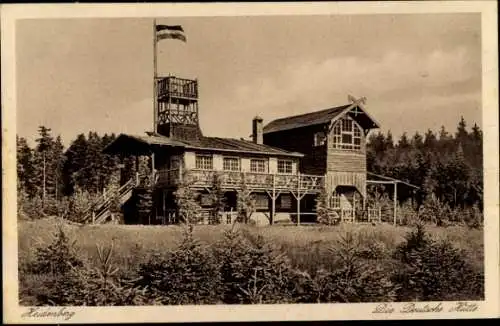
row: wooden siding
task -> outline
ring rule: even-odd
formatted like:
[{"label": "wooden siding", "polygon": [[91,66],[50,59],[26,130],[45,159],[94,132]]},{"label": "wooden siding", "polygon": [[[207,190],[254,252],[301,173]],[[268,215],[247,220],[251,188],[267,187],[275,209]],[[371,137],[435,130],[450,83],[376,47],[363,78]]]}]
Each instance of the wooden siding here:
[{"label": "wooden siding", "polygon": [[333,127],[332,132],[328,135],[327,140],[328,155],[327,160],[327,172],[340,171],[362,173],[366,173],[366,139],[363,131],[361,134],[361,150],[345,150],[333,148]]},{"label": "wooden siding", "polygon": [[264,144],[290,151],[298,152],[305,155],[301,160],[299,167],[300,173],[319,175],[324,175],[326,172],[326,146],[314,147],[314,135],[316,132],[323,131],[325,127],[324,125],[319,125],[290,130],[286,130],[272,133],[264,134]]},{"label": "wooden siding", "polygon": [[355,186],[364,198],[366,194],[366,173],[358,172],[328,172],[325,179],[325,185],[328,192],[332,192],[339,186]]},{"label": "wooden siding", "polygon": [[352,153],[330,149],[327,159],[328,172],[351,172],[366,173],[366,155],[358,153]]}]

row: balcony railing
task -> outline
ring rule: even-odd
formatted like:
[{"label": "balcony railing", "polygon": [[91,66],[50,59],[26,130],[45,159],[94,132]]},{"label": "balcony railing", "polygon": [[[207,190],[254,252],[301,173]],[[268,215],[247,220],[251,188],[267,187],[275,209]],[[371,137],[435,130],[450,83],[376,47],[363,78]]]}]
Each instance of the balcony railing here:
[{"label": "balcony railing", "polygon": [[198,90],[197,81],[195,80],[184,79],[175,77],[167,77],[157,80],[157,90],[159,98],[166,96],[170,96],[175,97],[196,99],[198,96]]},{"label": "balcony railing", "polygon": [[[204,170],[189,170],[187,176],[191,179],[187,182],[194,188],[208,188],[213,186],[217,174],[220,178],[220,182],[223,188],[236,190],[240,188],[244,182],[249,189],[258,190],[294,191],[302,193],[315,193],[320,191],[324,185],[324,177],[315,175],[295,174],[290,175],[284,174],[273,174],[265,173],[243,172]],[[174,186],[178,184],[181,179],[181,175],[179,169],[171,170],[159,170],[156,184],[159,186]]]}]

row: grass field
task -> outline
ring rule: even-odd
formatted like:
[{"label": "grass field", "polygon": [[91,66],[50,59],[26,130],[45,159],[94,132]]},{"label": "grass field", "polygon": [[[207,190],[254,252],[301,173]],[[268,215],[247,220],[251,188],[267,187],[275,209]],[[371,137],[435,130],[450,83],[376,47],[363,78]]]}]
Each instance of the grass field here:
[{"label": "grass field", "polygon": [[[262,235],[266,240],[274,244],[289,257],[294,267],[306,271],[314,271],[322,267],[327,268],[331,257],[328,248],[334,246],[338,238],[346,233],[352,233],[362,249],[377,250],[380,259],[390,259],[390,254],[411,228],[400,226],[396,227],[386,224],[370,225],[345,224],[338,226],[329,227],[323,226],[278,226],[256,227],[244,225],[237,226],[248,232]],[[65,224],[64,229],[69,237],[75,241],[80,257],[92,263],[96,256],[97,244],[106,247],[114,245],[113,262],[124,272],[135,268],[139,264],[147,260],[152,254],[175,248],[181,240],[182,230],[180,226],[113,225],[77,225]],[[478,271],[483,269],[483,231],[460,226],[444,227],[427,226],[427,230],[433,239],[448,239],[455,247],[465,251],[466,260]],[[18,227],[19,251],[19,264],[23,265],[33,260],[37,247],[47,246],[51,241],[56,227],[56,218],[20,222]],[[204,225],[194,227],[194,236],[203,243],[210,244],[221,239],[223,230],[231,227],[222,225],[214,226]]]}]

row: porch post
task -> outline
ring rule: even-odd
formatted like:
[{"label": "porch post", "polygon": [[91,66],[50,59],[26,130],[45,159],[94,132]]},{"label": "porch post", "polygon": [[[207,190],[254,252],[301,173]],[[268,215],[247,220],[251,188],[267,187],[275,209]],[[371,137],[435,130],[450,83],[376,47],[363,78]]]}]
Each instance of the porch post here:
[{"label": "porch post", "polygon": [[273,180],[272,197],[272,209],[271,213],[270,224],[272,225],[274,224],[275,210],[275,201],[276,197],[275,182],[275,176],[273,173]]},{"label": "porch post", "polygon": [[298,185],[296,201],[297,203],[297,226],[300,226],[300,205],[301,195],[300,191],[301,185],[301,181],[300,172],[298,175]]},{"label": "porch post", "polygon": [[182,163],[183,165],[182,160],[179,164],[178,173],[179,173],[178,178],[179,182],[183,182],[183,167]]},{"label": "porch post", "polygon": [[165,196],[165,189],[162,189],[162,211],[163,209],[162,216],[163,216],[162,219],[162,224],[167,224],[165,223],[166,217],[166,213]]},{"label": "porch post", "polygon": [[[152,213],[154,214],[153,217],[153,221],[157,221],[157,211],[158,209],[157,196],[155,196],[155,153],[151,151],[151,178],[150,183],[152,200],[153,208]],[[150,219],[149,224],[151,224],[151,220]]]},{"label": "porch post", "polygon": [[354,224],[356,221],[356,192],[355,190],[353,197],[353,211],[352,209],[353,219],[352,217]]},{"label": "porch post", "polygon": [[151,186],[153,187],[155,179],[155,154],[153,151],[151,154]]},{"label": "porch post", "polygon": [[139,178],[139,156],[137,155],[135,155],[135,163],[136,185],[138,186],[140,181]]},{"label": "porch post", "polygon": [[394,214],[393,219],[394,217],[394,226],[398,225],[397,224],[397,182],[395,181],[393,182],[394,186],[393,203]]}]

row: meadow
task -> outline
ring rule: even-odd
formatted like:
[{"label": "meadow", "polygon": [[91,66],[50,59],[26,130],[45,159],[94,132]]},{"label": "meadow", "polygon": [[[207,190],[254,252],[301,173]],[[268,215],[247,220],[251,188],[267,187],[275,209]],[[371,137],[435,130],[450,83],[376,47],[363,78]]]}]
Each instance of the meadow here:
[{"label": "meadow", "polygon": [[[446,279],[460,276],[460,266],[465,265],[475,275],[483,275],[483,231],[462,226],[439,227],[430,225],[425,226],[426,234],[436,245],[436,252],[411,248],[408,238],[414,228],[405,226],[358,224],[343,224],[336,226],[275,226],[259,227],[236,224],[233,230],[231,225],[205,225],[193,226],[192,237],[204,248],[216,248],[215,261],[222,261],[228,257],[221,257],[220,248],[227,249],[221,243],[231,230],[240,234],[242,239],[254,239],[259,236],[270,249],[263,254],[263,246],[257,245],[250,249],[242,249],[240,256],[230,256],[240,266],[242,257],[253,257],[254,261],[245,258],[249,271],[266,255],[277,257],[284,256],[287,263],[272,260],[264,267],[272,271],[278,265],[302,275],[306,273],[311,280],[326,270],[330,274],[320,282],[324,287],[338,279],[335,273],[346,270],[346,261],[339,263],[339,258],[354,251],[365,269],[377,269],[381,274],[376,277],[398,283],[401,289],[410,276],[394,276],[395,271],[405,270],[402,266],[408,265],[408,273],[418,273],[415,268],[425,270],[428,266],[414,266],[412,259],[396,258],[395,251],[403,246],[410,257],[423,256],[418,261],[427,261]],[[30,268],[39,256],[39,248],[47,248],[52,242],[60,224],[75,251],[76,257],[87,265],[96,268],[100,266],[103,252],[107,252],[112,248],[108,263],[116,268],[118,278],[144,275],[144,270],[150,271],[155,261],[184,250],[190,254],[198,249],[185,249],[185,228],[180,226],[112,225],[80,225],[65,223],[59,224],[54,217],[29,221],[20,221],[18,228],[19,251],[20,289],[21,302],[28,304],[46,304],[32,288],[44,279]],[[363,301],[361,293],[354,301],[341,296],[322,297],[314,302]],[[414,293],[394,297],[381,295],[381,301],[406,300]],[[289,299],[278,299],[276,292],[263,301],[262,296],[257,302],[285,302]],[[457,298],[477,299],[477,294],[457,293]],[[358,274],[349,276],[356,282],[364,277],[360,267]],[[234,296],[241,299],[240,303],[254,303],[247,297],[243,300],[241,293]],[[206,303],[201,299],[190,298],[186,303]],[[202,251],[207,256],[195,259],[208,259],[212,251]],[[449,247],[437,247],[441,243],[447,243]],[[438,290],[444,293],[448,290],[442,287]],[[371,283],[377,284],[381,280],[375,279]],[[366,287],[366,283],[352,286]],[[444,265],[449,260],[450,270]],[[344,252],[336,252],[340,246]],[[251,279],[251,271],[245,277]],[[319,284],[315,278],[311,284]],[[230,246],[240,247],[232,242]],[[171,301],[159,300],[166,304]],[[184,273],[180,270],[171,273]],[[336,284],[341,288],[347,285]],[[226,302],[221,298],[218,303]],[[305,302],[313,300],[308,297]]]}]

